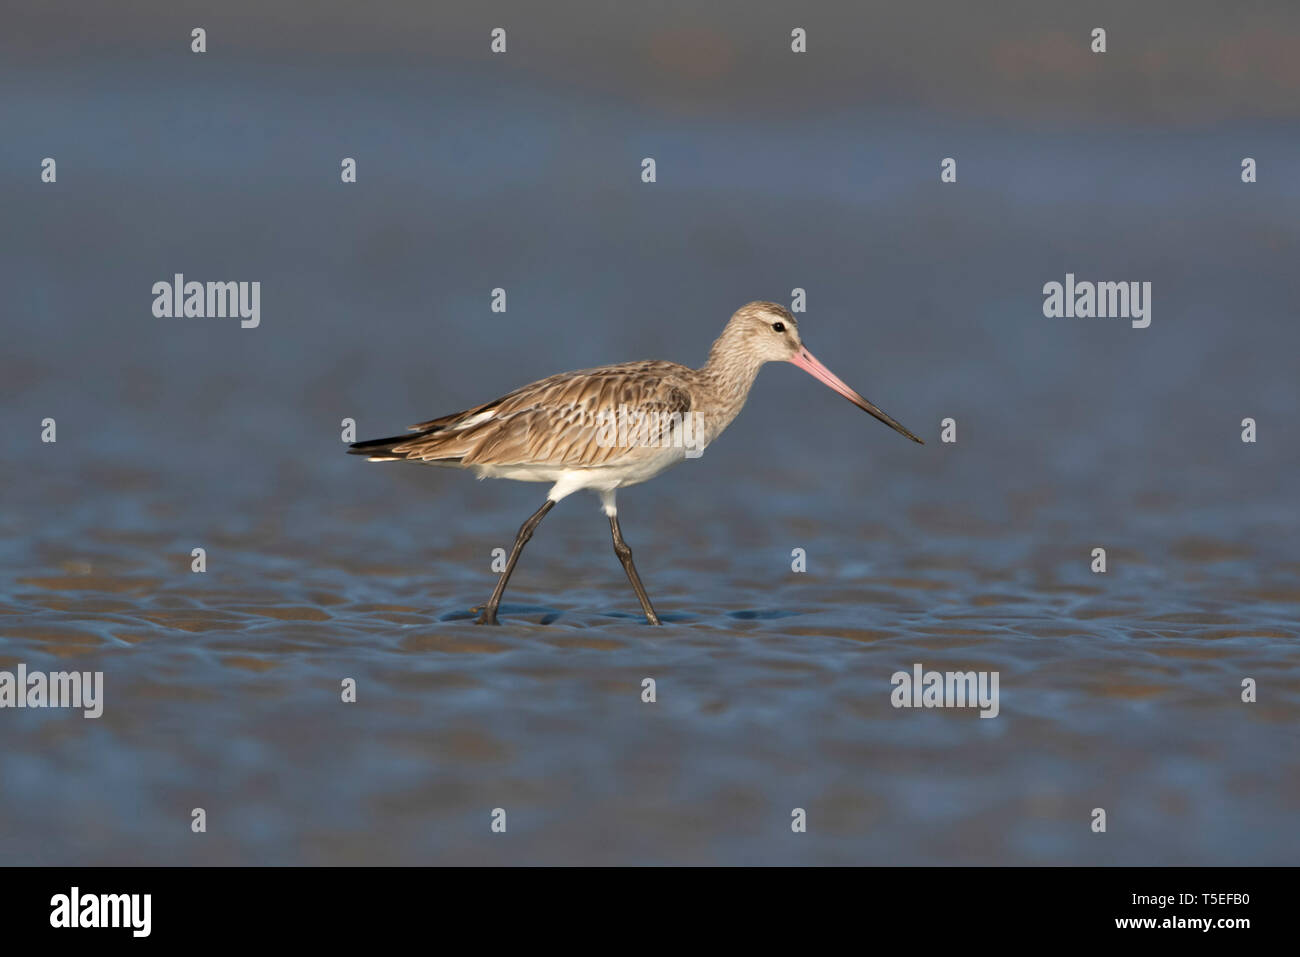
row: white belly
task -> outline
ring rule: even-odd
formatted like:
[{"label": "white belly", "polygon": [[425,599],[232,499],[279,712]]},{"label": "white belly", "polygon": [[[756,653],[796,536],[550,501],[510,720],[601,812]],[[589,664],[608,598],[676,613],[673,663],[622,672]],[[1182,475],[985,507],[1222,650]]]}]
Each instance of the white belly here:
[{"label": "white belly", "polygon": [[471,466],[478,478],[499,478],[522,481],[555,483],[548,497],[557,501],[576,491],[587,489],[602,492],[638,484],[652,478],[685,459],[685,450],[677,446],[662,449],[648,450],[632,459],[613,464],[590,468],[568,468],[540,465],[496,465],[482,464]]}]

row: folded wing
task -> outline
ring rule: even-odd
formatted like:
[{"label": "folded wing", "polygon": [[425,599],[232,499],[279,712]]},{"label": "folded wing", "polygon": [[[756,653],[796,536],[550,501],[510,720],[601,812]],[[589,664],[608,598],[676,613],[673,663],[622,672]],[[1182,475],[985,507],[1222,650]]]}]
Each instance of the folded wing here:
[{"label": "folded wing", "polygon": [[533,383],[483,405],[412,426],[413,435],[357,444],[350,450],[380,460],[406,459],[468,467],[477,465],[597,468],[652,454],[675,441],[671,433],[691,410],[688,368],[669,362],[649,361],[623,364],[561,374]]}]

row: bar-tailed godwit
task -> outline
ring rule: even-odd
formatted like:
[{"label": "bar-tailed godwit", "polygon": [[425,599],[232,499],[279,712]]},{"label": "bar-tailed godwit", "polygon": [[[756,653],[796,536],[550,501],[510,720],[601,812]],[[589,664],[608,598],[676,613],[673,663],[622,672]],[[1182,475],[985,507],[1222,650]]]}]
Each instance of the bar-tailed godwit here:
[{"label": "bar-tailed godwit", "polygon": [[485,404],[410,427],[413,434],[354,443],[348,451],[378,461],[407,460],[473,470],[478,477],[553,483],[545,503],[520,528],[496,587],[480,614],[479,623],[496,624],[499,603],[522,550],[543,518],[558,501],[583,488],[597,492],[610,523],[615,551],[650,623],[660,625],[619,528],[615,498],[618,489],[644,482],[683,460],[698,455],[739,413],[761,366],[770,361],[790,361],[881,421],[916,442],[922,441],[835,376],[802,345],[796,320],[788,310],[776,303],[759,301],[746,304],[733,315],[713,345],[706,363],[700,370],[659,359],[631,362],[559,374],[535,382]]}]

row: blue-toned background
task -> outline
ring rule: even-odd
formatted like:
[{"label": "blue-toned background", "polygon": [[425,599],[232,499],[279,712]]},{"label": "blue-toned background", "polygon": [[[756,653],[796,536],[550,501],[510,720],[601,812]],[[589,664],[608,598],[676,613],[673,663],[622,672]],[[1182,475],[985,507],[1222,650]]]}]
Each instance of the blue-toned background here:
[{"label": "blue-toned background", "polygon": [[[3,348],[0,352],[0,668],[104,670],[105,716],[0,710],[0,863],[1295,863],[1300,805],[1296,404],[1300,231],[1300,12],[1285,2],[1226,12],[1217,3],[917,5],[654,4],[624,11],[597,4],[151,4],[45,4],[8,14],[0,44]],[[476,404],[555,371],[652,356],[698,365],[731,311],[755,297],[788,301],[795,286],[809,291],[803,339],[838,374],[928,441],[911,445],[787,365],[765,369],[743,414],[704,457],[619,497],[622,525],[666,628],[643,625],[594,498],[575,495],[551,513],[524,555],[496,630],[461,617],[492,590],[491,554],[541,502],[545,489],[406,465],[371,465],[343,454],[339,421],[354,417],[362,439]],[[918,662],[937,670],[999,670],[1002,714],[892,709],[889,676]],[[153,317],[151,286],[180,271],[189,279],[261,281],[261,324]],[[1043,318],[1041,286],[1065,277],[1152,282],[1153,323]],[[1109,53],[1088,52],[1092,27],[1107,27]],[[792,27],[808,29],[808,54],[789,52]],[[208,53],[189,53],[192,27],[208,29]],[[358,183],[338,181],[343,156],[358,159]],[[190,549],[207,548],[208,573],[190,573]],[[793,807],[808,809],[809,833],[790,833]],[[1243,156],[1259,161],[1259,183],[1240,182]],[[358,703],[338,702],[344,677],[358,679]],[[506,55],[488,52],[495,26],[509,31]],[[488,831],[494,807],[508,810],[508,834]],[[208,811],[208,834],[189,832],[193,807]],[[958,421],[957,444],[937,441],[944,417]],[[959,182],[939,183],[939,160],[952,156]],[[1107,575],[1088,571],[1096,546],[1109,552]],[[1259,682],[1259,703],[1240,703],[1244,677]],[[1108,810],[1108,834],[1090,833],[1094,807]],[[45,156],[58,160],[57,184],[39,182]],[[58,443],[40,443],[43,418],[57,419]],[[658,183],[640,183],[644,156],[656,158]],[[639,700],[645,676],[658,680],[658,703]],[[1258,420],[1258,443],[1239,440],[1246,416]],[[496,286],[508,290],[507,313],[488,309]],[[790,571],[791,549],[806,549],[808,572]]]}]

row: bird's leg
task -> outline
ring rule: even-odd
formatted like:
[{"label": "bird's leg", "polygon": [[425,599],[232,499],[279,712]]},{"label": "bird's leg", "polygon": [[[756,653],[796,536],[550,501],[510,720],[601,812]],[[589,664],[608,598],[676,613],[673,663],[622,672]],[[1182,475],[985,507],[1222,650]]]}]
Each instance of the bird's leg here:
[{"label": "bird's leg", "polygon": [[525,544],[530,540],[536,527],[555,504],[554,500],[548,499],[542,507],[526,520],[520,528],[505,567],[491,596],[476,623],[498,625],[497,611],[509,579]]},{"label": "bird's leg", "polygon": [[634,589],[649,623],[653,625],[660,625],[661,623],[652,606],[633,563],[632,551],[622,537],[616,513],[608,514],[612,532],[614,549]]}]

